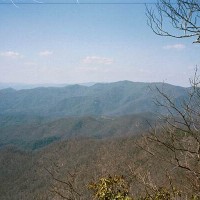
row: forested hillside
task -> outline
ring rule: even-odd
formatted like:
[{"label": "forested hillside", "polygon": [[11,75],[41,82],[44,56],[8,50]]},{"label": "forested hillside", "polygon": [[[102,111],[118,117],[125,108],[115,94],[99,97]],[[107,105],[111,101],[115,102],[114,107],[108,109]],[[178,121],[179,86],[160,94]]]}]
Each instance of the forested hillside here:
[{"label": "forested hillside", "polygon": [[152,112],[161,111],[153,102],[153,98],[157,97],[157,92],[155,91],[155,87],[162,89],[168,94],[170,94],[175,99],[186,98],[186,89],[184,88],[162,83],[136,83],[128,81],[121,81],[121,82],[102,84],[96,84],[92,86],[73,85],[60,88],[38,88],[26,90],[21,90],[17,91],[13,89],[8,89],[0,90],[0,114],[13,115],[20,114],[44,116],[49,118],[65,116],[107,115],[106,116],[134,114],[144,112]]},{"label": "forested hillside", "polygon": [[[166,110],[162,107],[158,107],[153,101],[154,98],[160,98],[158,90],[163,91],[173,99],[177,106],[181,109],[181,101],[188,99],[188,92],[191,88],[186,88],[178,87],[166,84],[156,83],[151,84],[145,83],[136,83],[125,81],[116,83],[102,84],[97,84],[89,87],[85,86],[76,85],[59,88],[39,88],[27,90],[20,90],[8,89],[0,90],[0,164],[1,168],[0,179],[2,183],[0,187],[0,199],[4,200],[39,199],[63,199],[52,189],[65,195],[69,188],[60,184],[58,180],[67,181],[73,186],[73,190],[78,190],[82,199],[92,199],[91,194],[88,189],[89,182],[96,181],[103,176],[116,175],[123,175],[130,184],[130,191],[135,196],[143,194],[144,191],[143,184],[135,179],[132,170],[138,169],[134,172],[143,173],[148,169],[152,173],[153,179],[158,184],[163,184],[166,180],[166,169],[171,169],[172,164],[159,159],[143,149],[146,143],[141,136],[148,134],[155,125],[159,124],[159,130],[160,134],[165,121],[158,119],[159,114],[165,114]],[[171,152],[164,152],[165,159],[170,159]],[[152,143],[151,147],[157,147],[156,143]],[[179,181],[174,182],[182,188]],[[159,147],[160,149],[160,153],[163,153],[163,149]],[[182,176],[182,171],[177,175]],[[174,170],[175,176],[178,171]]]},{"label": "forested hillside", "polygon": [[[154,123],[156,116],[151,113],[142,113],[138,114],[118,117],[73,117],[63,118],[51,121],[43,121],[36,118],[32,118],[28,121],[27,117],[25,122],[23,116],[20,122],[20,118],[2,118],[0,130],[0,147],[4,147],[10,145],[15,145],[21,148],[29,150],[35,150],[44,147],[53,142],[59,140],[63,140],[72,138],[80,136],[94,138],[108,138],[113,137],[137,135],[149,130],[149,123]],[[4,119],[5,123],[2,123]]]},{"label": "forested hillside", "polygon": [[[2,200],[37,199],[52,199],[53,197],[57,199],[63,199],[51,191],[52,184],[58,184],[57,187],[63,188],[62,184],[57,183],[45,169],[46,168],[56,175],[55,176],[62,180],[67,181],[71,178],[68,173],[76,173],[77,176],[74,185],[82,195],[82,199],[89,199],[88,194],[89,195],[87,187],[90,181],[109,174],[119,174],[126,175],[129,179],[131,176],[129,166],[139,165],[147,167],[150,165],[155,175],[158,171],[162,172],[162,168],[159,162],[155,161],[140,149],[135,143],[136,139],[131,137],[122,137],[124,138],[102,140],[85,138],[73,139],[62,142],[58,142],[53,145],[51,145],[41,151],[33,153],[23,152],[14,148],[5,148],[0,151],[0,164],[1,168],[0,173],[0,179],[3,184],[0,184],[0,199]],[[134,192],[138,189],[142,189],[138,183],[137,183],[131,187]]]}]

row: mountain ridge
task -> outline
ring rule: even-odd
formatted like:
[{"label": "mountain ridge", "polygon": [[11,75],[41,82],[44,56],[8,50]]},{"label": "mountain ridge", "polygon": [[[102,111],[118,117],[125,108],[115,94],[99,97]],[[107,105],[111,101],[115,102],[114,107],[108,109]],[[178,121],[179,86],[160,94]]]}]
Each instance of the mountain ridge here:
[{"label": "mountain ridge", "polygon": [[121,82],[107,83],[98,83],[91,86],[73,85],[58,88],[52,87],[20,90],[6,89],[0,90],[0,114],[26,114],[30,113],[43,116],[74,116],[97,115],[121,115],[134,114],[142,112],[157,112],[158,108],[153,104],[152,100],[157,94],[154,87],[164,88],[167,94],[173,93],[175,99],[182,97],[186,97],[188,88],[162,83],[146,83],[126,81],[119,81]]}]

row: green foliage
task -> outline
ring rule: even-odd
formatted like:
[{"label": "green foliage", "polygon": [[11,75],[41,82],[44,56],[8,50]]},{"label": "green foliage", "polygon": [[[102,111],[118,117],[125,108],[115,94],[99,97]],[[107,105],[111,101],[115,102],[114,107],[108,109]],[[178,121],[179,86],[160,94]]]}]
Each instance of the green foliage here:
[{"label": "green foliage", "polygon": [[100,178],[101,179],[97,182],[93,182],[89,184],[88,188],[92,191],[93,195],[93,199],[98,200],[131,200],[135,199],[140,200],[172,200],[185,199],[196,200],[200,200],[200,196],[198,195],[192,195],[189,199],[188,194],[183,193],[183,191],[179,190],[174,187],[171,188],[161,187],[155,190],[150,191],[146,190],[146,194],[144,196],[136,197],[134,198],[129,195],[129,185],[126,181],[123,176],[118,176],[114,175],[116,176],[111,176]]},{"label": "green foliage", "polygon": [[129,195],[129,188],[128,184],[123,177],[124,176],[108,176],[110,177],[102,178],[96,183],[90,183],[89,185],[89,189],[92,190],[94,199],[103,200],[132,200],[132,199]]},{"label": "green foliage", "polygon": [[152,194],[146,194],[146,196],[144,197],[139,198],[139,200],[171,200],[180,199],[182,196],[182,192],[173,188],[173,190],[170,190],[166,188],[162,187],[160,187],[157,191]]}]

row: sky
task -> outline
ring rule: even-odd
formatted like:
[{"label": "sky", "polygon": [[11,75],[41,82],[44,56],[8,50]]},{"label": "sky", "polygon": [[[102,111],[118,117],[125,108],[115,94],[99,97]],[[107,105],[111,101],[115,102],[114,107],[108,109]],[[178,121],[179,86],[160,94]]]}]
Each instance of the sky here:
[{"label": "sky", "polygon": [[[156,36],[147,24],[147,18],[145,14],[145,6],[142,4],[100,4],[109,2],[118,3],[133,3],[139,1],[131,0],[97,0],[89,0],[86,2],[97,3],[99,4],[82,4],[87,0],[73,0],[69,1],[65,0],[59,1],[73,4],[44,4],[47,3],[58,2],[58,0],[41,0],[42,4],[33,4],[40,0],[28,0],[24,1],[32,4],[4,4],[12,2],[9,0],[0,0],[0,82],[7,83],[25,83],[32,84],[53,83],[59,84],[64,83],[68,84],[90,82],[113,82],[123,80],[128,80],[136,82],[167,82],[175,85],[186,86],[190,85],[188,79],[193,76],[195,67],[200,65],[200,45],[193,44],[191,39],[178,39]],[[22,3],[22,0],[13,0],[14,3]],[[147,0],[146,3],[156,2],[151,0]]]}]

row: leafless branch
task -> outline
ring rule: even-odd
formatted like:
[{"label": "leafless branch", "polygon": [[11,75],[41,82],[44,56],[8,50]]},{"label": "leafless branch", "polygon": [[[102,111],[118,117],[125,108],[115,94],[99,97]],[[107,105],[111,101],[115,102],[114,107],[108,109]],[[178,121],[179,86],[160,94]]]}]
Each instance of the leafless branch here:
[{"label": "leafless branch", "polygon": [[[175,2],[170,0],[159,0],[157,4],[153,7],[146,6],[146,13],[148,20],[147,22],[155,34],[162,36],[166,36],[176,38],[185,38],[196,37],[196,41],[193,42],[196,43],[200,43],[200,1],[198,0],[176,0]],[[170,28],[172,27],[173,29]]]}]

